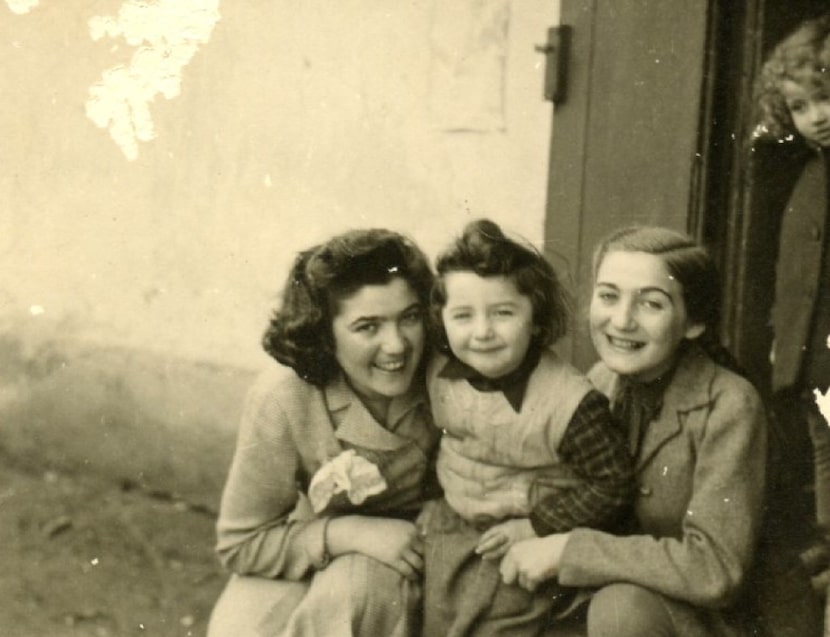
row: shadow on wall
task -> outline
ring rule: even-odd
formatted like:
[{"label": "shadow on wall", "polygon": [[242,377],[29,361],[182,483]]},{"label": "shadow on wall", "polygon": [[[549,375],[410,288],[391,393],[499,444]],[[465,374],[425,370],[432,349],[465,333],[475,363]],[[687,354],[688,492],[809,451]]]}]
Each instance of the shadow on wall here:
[{"label": "shadow on wall", "polygon": [[93,471],[121,484],[168,493],[215,511],[232,453],[245,393],[256,375],[254,370],[181,360],[145,351],[81,343],[61,336],[67,332],[61,325],[23,321],[0,334],[0,444],[5,451],[34,466],[72,471]]}]

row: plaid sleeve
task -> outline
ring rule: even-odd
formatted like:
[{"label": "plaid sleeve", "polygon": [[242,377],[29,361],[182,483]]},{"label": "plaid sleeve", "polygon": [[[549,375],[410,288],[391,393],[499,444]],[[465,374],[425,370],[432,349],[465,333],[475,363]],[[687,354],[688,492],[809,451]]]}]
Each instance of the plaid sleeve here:
[{"label": "plaid sleeve", "polygon": [[535,532],[541,536],[568,531],[577,527],[605,528],[617,521],[632,499],[634,485],[632,460],[629,453],[625,435],[621,428],[612,418],[606,397],[593,389],[582,400],[571,418],[558,450],[561,461],[571,469],[579,480],[579,485],[544,491],[531,511],[530,519]]}]

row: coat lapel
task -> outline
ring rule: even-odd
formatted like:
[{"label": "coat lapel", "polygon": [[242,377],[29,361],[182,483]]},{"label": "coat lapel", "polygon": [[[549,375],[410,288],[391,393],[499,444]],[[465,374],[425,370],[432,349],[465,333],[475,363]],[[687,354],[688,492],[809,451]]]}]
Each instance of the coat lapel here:
[{"label": "coat lapel", "polygon": [[410,431],[412,427],[407,425],[405,418],[408,413],[424,401],[423,393],[415,392],[393,399],[389,412],[391,428],[401,430],[393,432],[380,425],[350,388],[342,375],[325,389],[327,405],[336,423],[335,437],[337,441],[370,449],[392,451],[400,448],[411,441],[407,435],[417,439],[416,432]]},{"label": "coat lapel", "polygon": [[677,367],[672,381],[666,390],[660,415],[651,424],[643,442],[639,456],[636,460],[636,471],[641,471],[653,458],[662,447],[681,432],[685,420],[690,412],[709,403],[710,399],[709,389],[715,372],[715,366],[711,359],[698,347],[692,346],[684,355]]},{"label": "coat lapel", "polygon": [[[635,463],[635,471],[640,472],[651,461],[656,453],[668,442],[680,433],[689,412],[707,404],[710,400],[709,389],[715,373],[715,365],[708,356],[697,346],[690,346],[680,361],[671,382],[664,395],[662,408],[658,417],[650,425]],[[588,374],[589,379],[600,392],[607,396],[612,404],[617,398],[620,387],[620,380],[618,375],[612,372],[600,362]],[[624,423],[627,430],[630,450],[634,453],[636,449],[639,433]]]},{"label": "coat lapel", "polygon": [[[651,423],[648,431],[643,439],[642,448],[635,462],[635,469],[638,473],[647,465],[652,458],[666,443],[677,435],[681,431],[681,427],[683,415],[679,412],[672,413],[666,411],[664,406],[664,410],[660,414],[666,413],[666,418],[662,417]],[[636,445],[636,438],[634,438],[633,445]]]}]

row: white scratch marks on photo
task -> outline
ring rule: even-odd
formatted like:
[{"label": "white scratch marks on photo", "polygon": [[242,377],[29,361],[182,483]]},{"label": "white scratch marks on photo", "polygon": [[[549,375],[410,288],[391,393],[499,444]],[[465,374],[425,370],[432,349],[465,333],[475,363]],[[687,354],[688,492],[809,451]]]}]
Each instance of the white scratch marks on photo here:
[{"label": "white scratch marks on photo", "polygon": [[39,0],[5,0],[10,10],[14,13],[20,15],[26,14],[39,4]]},{"label": "white scratch marks on photo", "polygon": [[[823,394],[818,388],[814,388],[813,392],[815,401],[828,426],[830,426],[830,388]],[[830,349],[830,335],[827,336],[826,345]]]},{"label": "white scratch marks on photo", "polygon": [[151,141],[156,135],[149,105],[159,94],[170,100],[180,94],[183,68],[189,63],[201,45],[207,43],[219,18],[218,0],[128,0],[120,8],[117,16],[96,16],[89,20],[90,37],[96,41],[106,37],[114,39],[121,38],[136,49],[128,66],[118,65],[104,71],[101,80],[90,87],[86,108],[86,115],[100,128],[108,128],[110,135],[129,161],[138,158],[139,142]]}]

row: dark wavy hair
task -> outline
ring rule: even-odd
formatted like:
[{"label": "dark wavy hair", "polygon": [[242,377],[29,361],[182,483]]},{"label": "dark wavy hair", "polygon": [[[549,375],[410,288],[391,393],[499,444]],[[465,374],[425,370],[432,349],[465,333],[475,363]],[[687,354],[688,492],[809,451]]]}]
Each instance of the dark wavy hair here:
[{"label": "dark wavy hair", "polygon": [[681,286],[688,317],[692,322],[703,325],[706,329],[694,341],[700,345],[715,362],[741,375],[745,375],[741,367],[720,341],[719,334],[721,318],[721,300],[720,277],[714,261],[708,251],[689,236],[663,227],[651,226],[632,226],[617,230],[603,239],[594,250],[592,271],[594,280],[605,256],[611,252],[642,252],[658,256],[663,260],[669,273]]},{"label": "dark wavy hair", "polygon": [[294,369],[300,378],[316,386],[324,386],[335,378],[340,369],[334,354],[333,320],[337,313],[339,302],[351,296],[365,285],[384,285],[397,278],[403,279],[410,284],[423,308],[427,307],[433,279],[428,260],[421,250],[406,236],[384,229],[366,229],[346,232],[298,254],[287,278],[278,308],[274,312],[262,340],[264,350],[277,361]]},{"label": "dark wavy hair", "polygon": [[755,89],[756,125],[753,135],[755,139],[779,141],[792,141],[800,138],[781,92],[781,85],[784,80],[791,80],[810,87],[830,90],[830,13],[804,22],[786,37],[775,47],[762,67]]},{"label": "dark wavy hair", "polygon": [[507,237],[496,223],[488,219],[481,219],[471,222],[465,227],[462,234],[436,261],[437,276],[431,296],[431,313],[437,348],[444,353],[449,353],[449,345],[440,312],[447,303],[447,294],[444,276],[452,272],[472,272],[482,277],[504,276],[511,279],[519,292],[530,299],[533,311],[533,324],[539,330],[532,340],[532,346],[543,347],[550,345],[566,334],[570,311],[569,299],[557,276],[553,266],[533,247]]}]

